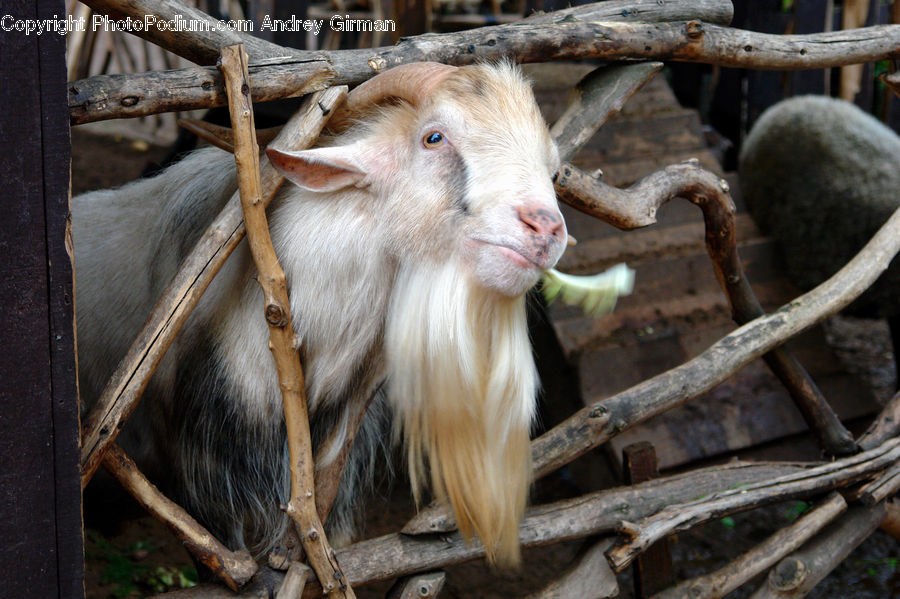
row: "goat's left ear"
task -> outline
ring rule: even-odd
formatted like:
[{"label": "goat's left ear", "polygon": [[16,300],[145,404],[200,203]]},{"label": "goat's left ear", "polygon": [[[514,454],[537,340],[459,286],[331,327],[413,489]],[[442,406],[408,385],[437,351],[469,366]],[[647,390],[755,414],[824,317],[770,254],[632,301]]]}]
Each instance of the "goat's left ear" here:
[{"label": "goat's left ear", "polygon": [[266,149],[266,154],[271,163],[289,179],[301,187],[314,191],[325,192],[336,191],[351,185],[359,185],[367,175],[364,168],[358,164],[356,148],[351,145],[290,152],[270,148]]}]

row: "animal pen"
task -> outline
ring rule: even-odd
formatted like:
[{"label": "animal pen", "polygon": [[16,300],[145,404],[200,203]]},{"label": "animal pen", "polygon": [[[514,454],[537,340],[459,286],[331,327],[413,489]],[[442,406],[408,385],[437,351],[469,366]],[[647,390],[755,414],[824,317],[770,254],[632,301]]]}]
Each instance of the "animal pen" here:
[{"label": "animal pen", "polygon": [[[533,597],[610,597],[619,592],[615,578],[661,538],[731,514],[797,498],[815,503],[802,517],[722,568],[657,592],[654,597],[721,597],[769,571],[753,597],[803,597],[889,516],[887,504],[900,488],[900,394],[894,396],[863,435],[854,438],[784,342],[847,306],[874,282],[900,250],[900,212],[894,214],[853,260],[826,282],[767,315],[759,305],[738,257],[734,207],[726,181],[693,162],[669,165],[626,189],[617,189],[568,162],[591,137],[667,61],[688,61],[736,68],[785,70],[827,68],[898,58],[900,26],[879,26],[807,35],[770,35],[730,28],[732,5],[722,0],[609,0],[472,30],[401,38],[396,45],[370,49],[301,51],[218,28],[190,34],[152,27],[136,33],[198,67],[91,77],[66,84],[69,125],[228,105],[233,131],[209,129],[205,137],[235,154],[240,189],[186,259],[83,424],[78,438],[71,277],[66,239],[68,137],[63,108],[64,38],[0,33],[0,55],[18,59],[4,62],[2,137],[6,142],[2,167],[7,212],[3,219],[3,305],[16,308],[5,320],[3,437],[34,458],[11,464],[3,485],[16,493],[0,553],[11,596],[82,596],[80,493],[101,465],[153,515],[165,523],[220,581],[173,593],[173,597],[224,597],[223,584],[244,597],[354,597],[353,589],[374,581],[400,579],[396,597],[438,597],[441,568],[485,556],[481,544],[464,542],[447,507],[425,507],[398,532],[332,550],[322,525],[335,494],[343,462],[314,473],[300,360],[281,269],[269,240],[264,208],[283,180],[259,151],[251,103],[305,96],[302,110],[278,133],[277,146],[299,150],[311,146],[352,87],[394,66],[426,60],[458,66],[510,57],[520,63],[594,59],[607,62],[580,81],[566,110],[551,128],[563,162],[553,182],[560,201],[625,231],[654,225],[658,208],[677,197],[696,205],[704,219],[706,249],[738,327],[702,352],[678,366],[580,410],[531,442],[535,479],[543,477],[641,423],[697,398],[760,357],[788,390],[827,459],[817,463],[733,461],[529,508],[518,532],[523,548],[592,537],[595,544],[566,572]],[[215,274],[245,235],[250,241],[266,300],[259,316],[266,319],[282,390],[291,457],[292,496],[283,508],[291,516],[299,544],[259,565],[245,551],[230,551],[151,484],[116,443],[116,437],[136,405],[155,368]],[[178,0],[87,0],[90,9],[117,19],[212,19]],[[45,19],[64,12],[61,1],[12,2],[14,19]],[[887,74],[885,84],[897,91],[900,78]]]}]

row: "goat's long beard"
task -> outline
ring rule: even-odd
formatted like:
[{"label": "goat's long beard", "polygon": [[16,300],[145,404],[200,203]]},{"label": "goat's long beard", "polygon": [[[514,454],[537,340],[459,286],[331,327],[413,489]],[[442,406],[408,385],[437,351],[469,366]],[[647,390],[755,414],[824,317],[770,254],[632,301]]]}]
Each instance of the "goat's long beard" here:
[{"label": "goat's long beard", "polygon": [[475,285],[456,263],[442,265],[405,267],[399,272],[386,327],[386,344],[391,398],[403,433],[411,483],[417,503],[429,476],[434,497],[451,502],[461,534],[470,539],[474,530],[484,543],[489,561],[510,567],[519,563],[518,529],[526,502],[531,475],[529,436],[534,410],[537,379],[527,331],[524,297],[506,298]]}]

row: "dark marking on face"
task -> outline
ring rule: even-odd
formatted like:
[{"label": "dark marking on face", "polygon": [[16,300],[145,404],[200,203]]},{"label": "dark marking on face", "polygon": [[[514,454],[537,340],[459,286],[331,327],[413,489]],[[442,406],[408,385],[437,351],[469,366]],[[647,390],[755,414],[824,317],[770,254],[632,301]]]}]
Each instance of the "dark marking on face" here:
[{"label": "dark marking on face", "polygon": [[468,169],[465,161],[461,155],[452,146],[448,146],[441,158],[446,160],[446,167],[448,171],[447,185],[448,187],[447,191],[453,205],[462,215],[466,216],[470,214],[470,206],[468,200]]}]

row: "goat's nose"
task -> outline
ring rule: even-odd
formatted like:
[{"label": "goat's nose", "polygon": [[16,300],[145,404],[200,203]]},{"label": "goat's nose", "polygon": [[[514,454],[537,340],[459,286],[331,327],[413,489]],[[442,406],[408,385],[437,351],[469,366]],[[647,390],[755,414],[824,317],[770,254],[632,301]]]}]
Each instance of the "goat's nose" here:
[{"label": "goat's nose", "polygon": [[525,204],[517,207],[516,211],[519,218],[527,229],[534,234],[544,236],[558,240],[565,235],[564,221],[560,213],[556,210],[549,209],[545,207],[532,204]]}]

